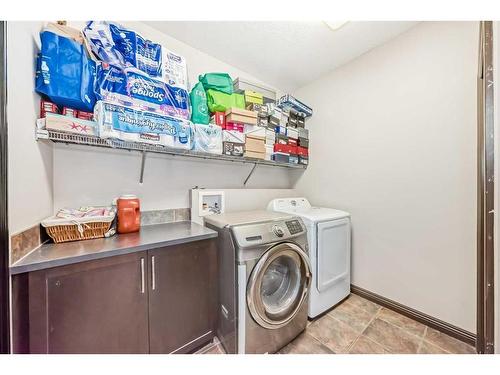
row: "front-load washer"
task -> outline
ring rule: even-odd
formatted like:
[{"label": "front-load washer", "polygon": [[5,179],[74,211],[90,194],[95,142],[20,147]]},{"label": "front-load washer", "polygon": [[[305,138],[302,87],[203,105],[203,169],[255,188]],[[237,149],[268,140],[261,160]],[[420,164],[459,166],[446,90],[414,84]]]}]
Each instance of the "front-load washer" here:
[{"label": "front-load washer", "polygon": [[268,210],[296,215],[302,218],[306,226],[309,246],[309,253],[312,271],[312,284],[310,294],[308,317],[313,318],[326,311],[347,297],[350,293],[351,230],[350,213],[330,208],[313,207],[306,198],[281,198],[272,200],[268,206]]},{"label": "front-load washer", "polygon": [[205,225],[218,232],[219,292],[219,312],[217,334],[227,353],[274,353],[289,343],[306,328],[309,291],[311,279],[306,230],[304,223],[299,217],[287,214],[264,211],[252,211],[205,216]]}]

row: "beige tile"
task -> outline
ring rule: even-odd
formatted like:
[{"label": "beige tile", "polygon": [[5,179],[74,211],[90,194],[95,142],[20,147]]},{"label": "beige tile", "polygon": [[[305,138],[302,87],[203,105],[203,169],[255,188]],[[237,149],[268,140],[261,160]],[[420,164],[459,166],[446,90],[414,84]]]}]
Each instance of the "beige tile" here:
[{"label": "beige tile", "polygon": [[293,341],[278,352],[280,354],[335,354],[331,350],[313,337],[306,332],[305,332],[300,335]]},{"label": "beige tile", "polygon": [[346,301],[336,307],[327,314],[334,318],[348,325],[357,332],[360,333],[366,328],[376,313],[370,313],[347,301]]},{"label": "beige tile", "polygon": [[418,354],[450,354],[450,353],[424,340],[421,345],[418,351]]},{"label": "beige tile", "polygon": [[428,327],[424,339],[427,341],[451,353],[464,354],[471,354],[476,353],[475,348],[465,343],[447,335],[436,330]]},{"label": "beige tile", "polygon": [[362,334],[355,342],[349,350],[349,354],[390,354],[390,351],[389,351],[381,345],[373,341],[366,336]]},{"label": "beige tile", "polygon": [[359,335],[358,333],[346,324],[328,315],[326,315],[316,321],[307,328],[307,332],[316,338],[333,351],[337,353],[345,352]]},{"label": "beige tile", "polygon": [[374,314],[378,312],[381,307],[381,306],[365,299],[357,295],[353,294],[352,293],[346,301],[367,312],[371,314]]},{"label": "beige tile", "polygon": [[387,348],[393,353],[416,353],[421,339],[407,332],[402,329],[383,320],[376,318],[367,328],[364,333],[367,337]]},{"label": "beige tile", "polygon": [[414,320],[404,316],[391,310],[384,308],[382,308],[379,313],[377,317],[383,320],[399,327],[412,334],[416,335],[420,337],[424,335],[426,326]]}]

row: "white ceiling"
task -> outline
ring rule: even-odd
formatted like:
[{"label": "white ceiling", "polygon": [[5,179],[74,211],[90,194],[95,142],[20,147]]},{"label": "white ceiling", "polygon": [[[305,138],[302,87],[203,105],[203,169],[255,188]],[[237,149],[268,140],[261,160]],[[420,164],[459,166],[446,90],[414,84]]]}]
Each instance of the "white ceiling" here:
[{"label": "white ceiling", "polygon": [[372,21],[359,21],[346,23],[341,29],[333,31],[324,22],[254,21],[158,21],[145,23],[181,41],[236,67],[278,88],[291,91],[303,86],[375,47],[384,43],[416,25],[418,22]]}]

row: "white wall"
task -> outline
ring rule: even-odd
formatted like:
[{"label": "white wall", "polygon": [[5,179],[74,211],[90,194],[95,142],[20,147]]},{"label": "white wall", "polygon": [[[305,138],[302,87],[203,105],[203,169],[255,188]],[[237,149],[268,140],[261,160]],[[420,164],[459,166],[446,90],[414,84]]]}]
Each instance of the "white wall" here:
[{"label": "white wall", "polygon": [[[142,210],[189,207],[189,189],[195,186],[210,188],[243,188],[243,183],[252,166],[247,164],[189,160],[148,154],[143,186],[139,184],[141,158],[139,154],[120,151],[56,145],[54,149],[54,210],[67,206],[77,206],[85,204],[106,204],[119,194],[126,193],[138,194],[141,198]],[[210,72],[227,72],[234,78],[241,76],[265,84],[256,78],[162,33],[147,25],[137,22],[121,23],[140,33],[145,37],[160,43],[186,58],[188,65],[188,72],[191,83],[196,82],[199,74]],[[287,188],[293,185],[292,179],[297,173],[280,168],[258,167],[247,185],[248,188]],[[74,27],[83,28],[83,23],[73,23]]]},{"label": "white wall", "polygon": [[9,230],[11,235],[28,228],[38,223],[46,217],[52,214],[53,206],[53,165],[52,161],[53,151],[51,145],[35,141],[34,132],[35,122],[39,112],[39,97],[34,91],[35,61],[39,46],[39,39],[38,35],[42,22],[7,22],[7,61],[8,141],[8,180]]},{"label": "white wall", "polygon": [[426,22],[297,91],[297,97],[313,107],[314,115],[309,121],[311,152],[309,168],[295,186],[303,192],[317,205],[331,206],[351,212],[353,226],[352,283],[475,333],[476,201],[476,90],[478,22]]}]

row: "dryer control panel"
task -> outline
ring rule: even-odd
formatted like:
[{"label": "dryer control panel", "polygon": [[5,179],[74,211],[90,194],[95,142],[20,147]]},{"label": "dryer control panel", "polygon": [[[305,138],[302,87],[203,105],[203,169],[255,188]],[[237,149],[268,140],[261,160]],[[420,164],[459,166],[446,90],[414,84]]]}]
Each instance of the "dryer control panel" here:
[{"label": "dryer control panel", "polygon": [[293,235],[302,232],[303,230],[301,223],[300,224],[299,220],[289,220],[291,221],[286,221],[285,223],[291,235]]}]

